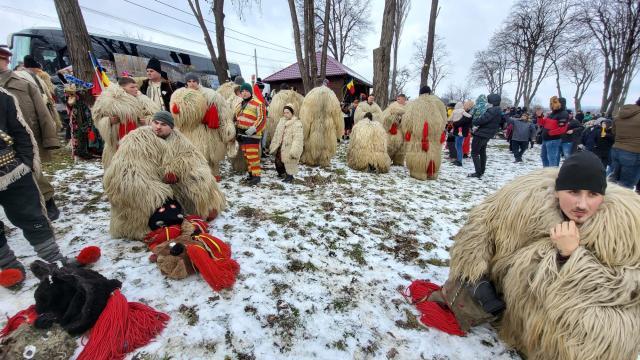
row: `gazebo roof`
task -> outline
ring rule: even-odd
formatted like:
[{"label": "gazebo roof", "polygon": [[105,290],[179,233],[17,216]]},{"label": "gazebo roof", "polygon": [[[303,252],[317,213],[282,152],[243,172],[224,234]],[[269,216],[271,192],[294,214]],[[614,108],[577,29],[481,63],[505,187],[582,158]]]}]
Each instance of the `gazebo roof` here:
[{"label": "gazebo roof", "polygon": [[[346,75],[352,77],[368,86],[372,86],[372,84],[362,76],[357,73],[348,67],[342,64],[332,57],[327,54],[326,76],[342,76]],[[263,81],[267,83],[280,81],[301,79],[298,63],[297,62],[286,67],[263,79]],[[320,73],[321,52],[316,52],[316,58],[318,66],[318,76]]]}]

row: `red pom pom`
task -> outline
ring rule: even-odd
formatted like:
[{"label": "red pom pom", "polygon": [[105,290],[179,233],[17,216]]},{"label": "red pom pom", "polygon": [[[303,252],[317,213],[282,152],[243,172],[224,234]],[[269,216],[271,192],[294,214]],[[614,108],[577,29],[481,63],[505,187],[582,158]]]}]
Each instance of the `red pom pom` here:
[{"label": "red pom pom", "polygon": [[174,114],[178,114],[180,113],[180,109],[178,105],[179,104],[174,103],[173,105],[172,103],[171,112]]},{"label": "red pom pom", "polygon": [[95,246],[89,246],[82,249],[78,255],[76,256],[76,260],[82,265],[86,265],[94,263],[98,261],[101,256],[101,251],[99,247]]},{"label": "red pom pom", "polygon": [[411,141],[411,132],[407,131],[405,134],[405,141],[407,142]]},{"label": "red pom pom", "polygon": [[20,270],[16,269],[8,269],[0,272],[0,286],[8,288],[14,286],[18,284],[24,280],[24,275]]},{"label": "red pom pom", "polygon": [[218,213],[216,209],[212,209],[209,213],[206,220],[209,221],[211,221],[218,217]]},{"label": "red pom pom", "polygon": [[398,131],[397,126],[397,124],[395,123],[393,123],[389,131],[390,134],[395,135],[396,135]]},{"label": "red pom pom", "polygon": [[157,261],[157,256],[158,258],[157,254],[153,253],[149,256],[149,261],[152,263],[156,263]]}]

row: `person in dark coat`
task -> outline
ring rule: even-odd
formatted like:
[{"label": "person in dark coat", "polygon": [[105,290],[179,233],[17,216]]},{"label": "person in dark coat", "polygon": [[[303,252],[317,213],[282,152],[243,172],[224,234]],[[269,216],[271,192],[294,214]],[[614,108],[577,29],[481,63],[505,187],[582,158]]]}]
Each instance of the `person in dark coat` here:
[{"label": "person in dark coat", "polygon": [[550,107],[552,111],[548,116],[538,120],[537,126],[542,130],[542,141],[541,158],[543,167],[559,167],[562,138],[567,131],[569,114],[566,109],[566,99],[553,96],[550,100]]},{"label": "person in dark coat", "polygon": [[[46,209],[43,204],[42,198],[35,180],[35,175],[40,172],[40,160],[36,141],[26,122],[17,111],[17,101],[5,89],[0,87],[0,205],[11,223],[22,230],[23,235],[33,247],[39,257],[48,262],[67,262],[60,252],[55,240],[53,231],[50,225]],[[11,287],[23,282],[25,274],[25,268],[18,260],[8,244],[4,231],[4,224],[0,220],[0,279],[0,286]]]},{"label": "person in dark coat", "polygon": [[611,126],[612,124],[610,120],[605,120],[600,123],[600,127],[595,127],[594,131],[592,131],[591,135],[594,139],[595,146],[593,147],[593,151],[600,159],[602,163],[605,168],[609,165],[610,159],[609,155],[615,140],[615,136],[612,132]]},{"label": "person in dark coat", "polygon": [[566,160],[572,154],[577,150],[577,147],[580,143],[581,138],[584,128],[582,124],[578,119],[574,118],[569,121],[566,133],[563,135],[561,144],[562,154]]},{"label": "person in dark coat", "polygon": [[162,71],[160,61],[155,58],[151,58],[148,63],[146,70],[148,79],[144,80],[139,90],[163,109],[161,110],[170,111],[170,98],[174,91],[178,86],[167,79],[166,72]]},{"label": "person in dark coat", "polygon": [[528,113],[524,112],[519,118],[508,118],[507,121],[508,125],[512,126],[512,131],[511,148],[515,158],[515,162],[518,163],[523,162],[522,157],[529,145],[530,141],[534,138],[536,130],[535,125],[530,122]]},{"label": "person in dark coat", "polygon": [[487,159],[486,150],[489,140],[494,137],[496,133],[500,130],[500,124],[502,120],[502,112],[499,106],[501,99],[500,95],[496,94],[490,94],[487,98],[488,103],[492,106],[481,116],[477,118],[473,118],[472,122],[473,126],[478,128],[473,132],[472,151],[472,156],[475,172],[468,175],[470,177],[480,178],[484,175],[486,168],[486,163]]}]

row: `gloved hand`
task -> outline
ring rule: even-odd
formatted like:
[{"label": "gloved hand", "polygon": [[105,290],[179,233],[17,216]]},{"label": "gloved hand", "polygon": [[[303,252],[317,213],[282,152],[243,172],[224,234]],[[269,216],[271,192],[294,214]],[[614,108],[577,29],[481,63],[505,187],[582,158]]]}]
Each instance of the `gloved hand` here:
[{"label": "gloved hand", "polygon": [[163,179],[164,183],[169,184],[175,184],[179,181],[178,176],[171,172],[169,172],[165,174]]},{"label": "gloved hand", "polygon": [[253,135],[255,134],[257,130],[255,126],[251,126],[251,127],[245,130],[245,134],[249,136]]}]

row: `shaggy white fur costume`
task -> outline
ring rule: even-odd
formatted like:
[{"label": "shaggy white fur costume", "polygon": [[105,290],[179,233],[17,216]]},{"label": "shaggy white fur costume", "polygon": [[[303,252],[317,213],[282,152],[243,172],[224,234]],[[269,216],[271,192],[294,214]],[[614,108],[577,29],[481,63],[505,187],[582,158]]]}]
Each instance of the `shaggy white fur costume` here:
[{"label": "shaggy white fur costume", "polygon": [[500,336],[532,359],[622,359],[635,360],[640,350],[640,197],[631,191],[609,183],[604,202],[593,216],[580,226],[580,246],[562,267],[558,266],[556,258],[557,250],[553,247],[549,235],[550,228],[564,220],[554,193],[557,168],[537,171],[512,181],[472,210],[468,221],[457,234],[451,252],[451,277],[474,281],[486,273],[504,296],[506,310],[499,324]]},{"label": "shaggy white fur costume", "polygon": [[382,122],[382,111],[379,105],[375,102],[371,105],[366,101],[364,101],[359,103],[354,113],[354,125],[364,118],[364,116],[367,112],[371,113],[374,121]]},{"label": "shaggy white fur costume", "polygon": [[[409,102],[406,106],[401,126],[402,131],[405,135],[406,165],[410,172],[410,176],[420,180],[437,179],[439,169],[441,162],[442,143],[441,139],[447,120],[446,107],[438,97],[433,95],[423,94],[416,99]],[[425,133],[429,133],[427,137],[423,137]]]},{"label": "shaggy white fur costume", "polygon": [[299,172],[298,165],[299,160],[304,148],[304,133],[301,121],[294,115],[289,121],[284,117],[279,120],[270,148],[270,154],[275,154],[280,147],[281,149],[281,159],[285,167],[286,173],[289,175],[295,175]]},{"label": "shaggy white fur costume", "polygon": [[267,132],[267,146],[269,146],[275,133],[277,127],[283,114],[284,105],[290,104],[293,108],[294,114],[298,115],[304,97],[295,91],[289,90],[281,90],[273,97],[268,107],[268,116],[266,132]]},{"label": "shaggy white fur costume", "polygon": [[337,140],[340,139],[344,132],[344,122],[339,101],[334,92],[326,86],[320,86],[313,89],[304,97],[299,116],[303,124],[305,137],[304,138],[304,150],[300,161],[311,166],[328,166],[332,157],[335,155],[337,147]]},{"label": "shaggy white fur costume", "polygon": [[397,102],[392,102],[383,112],[381,117],[384,128],[386,132],[387,140],[387,151],[391,159],[393,165],[397,165],[404,166],[405,153],[404,144],[404,134],[402,131],[401,126],[402,118],[405,112],[405,106],[400,104]]},{"label": "shaggy white fur costume", "polygon": [[144,94],[143,94],[138,91],[138,95],[136,97],[142,108],[141,121],[143,123],[146,125],[150,124],[152,120],[153,114],[161,110],[161,107]]},{"label": "shaggy white fur costume", "polygon": [[[91,110],[94,123],[100,134],[104,142],[104,148],[102,154],[102,161],[104,170],[108,168],[121,140],[119,134],[121,124],[128,127],[133,122],[137,126],[143,125],[144,110],[139,100],[125,92],[121,87],[116,84],[106,88],[97,99]],[[111,117],[115,117],[119,119],[119,123],[111,124]]]},{"label": "shaggy white fur costume", "polygon": [[[123,139],[110,167],[106,169],[103,180],[105,191],[111,205],[110,233],[115,238],[127,238],[141,240],[150,230],[147,224],[152,213],[164,203],[167,198],[174,198],[183,206],[185,213],[199,215],[205,219],[214,208],[220,214],[226,207],[226,200],[212,175],[204,157],[185,136],[176,130],[166,139],[159,138],[148,125],[131,132]],[[178,183],[171,185],[163,182],[164,174],[173,173],[178,177]]]},{"label": "shaggy white fur costume", "polygon": [[387,138],[382,124],[377,121],[373,121],[365,119],[357,123],[353,128],[347,150],[347,163],[349,167],[355,170],[366,171],[371,166],[377,173],[388,173],[391,164],[391,160],[387,152]]}]

